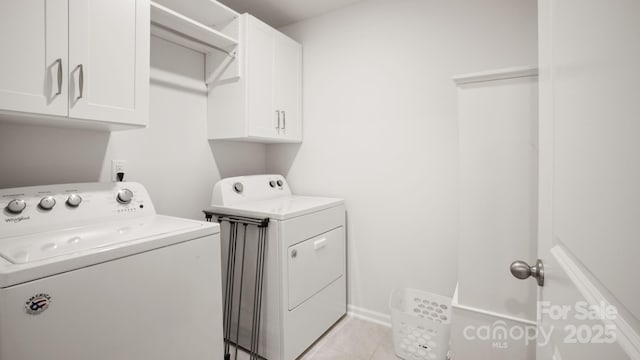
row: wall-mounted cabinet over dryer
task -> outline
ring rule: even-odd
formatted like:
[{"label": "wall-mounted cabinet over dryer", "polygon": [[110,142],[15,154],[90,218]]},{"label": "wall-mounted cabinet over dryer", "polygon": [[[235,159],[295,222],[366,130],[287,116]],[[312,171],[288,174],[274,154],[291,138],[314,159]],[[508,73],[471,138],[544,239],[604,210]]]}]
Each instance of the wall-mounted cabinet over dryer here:
[{"label": "wall-mounted cabinet over dryer", "polygon": [[237,58],[237,68],[233,66],[224,67],[219,64],[224,60],[215,61],[216,54],[210,55],[207,64],[210,75],[207,81],[209,89],[208,112],[208,139],[238,140],[268,143],[289,142],[302,142],[301,91],[301,71],[302,49],[301,45],[249,14],[243,14],[240,18],[240,28],[241,40]]},{"label": "wall-mounted cabinet over dryer", "polygon": [[0,26],[0,47],[3,51],[0,73],[0,119],[14,122],[83,127],[113,130],[144,127],[148,122],[149,72],[149,0],[21,0],[0,2],[0,14],[4,15]]}]

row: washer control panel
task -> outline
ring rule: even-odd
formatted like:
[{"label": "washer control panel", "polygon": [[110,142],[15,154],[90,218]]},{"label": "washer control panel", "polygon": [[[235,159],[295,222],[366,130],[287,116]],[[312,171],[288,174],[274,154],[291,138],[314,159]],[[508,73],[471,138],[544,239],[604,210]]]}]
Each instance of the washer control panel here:
[{"label": "washer control panel", "polygon": [[6,207],[6,209],[9,213],[14,214],[19,214],[23,212],[26,207],[26,203],[25,200],[21,199],[14,199],[10,201]]},{"label": "washer control panel", "polygon": [[43,197],[40,201],[38,205],[41,209],[46,210],[52,210],[56,204],[56,201],[54,196],[52,196],[48,195],[48,196]]},{"label": "washer control panel", "polygon": [[71,193],[66,199],[66,205],[73,207],[77,207],[82,203],[82,199],[81,195],[76,193]]},{"label": "washer control panel", "polygon": [[75,223],[79,225],[107,220],[117,217],[129,217],[154,215],[155,211],[147,192],[141,184],[129,182],[119,182],[117,183],[87,183],[41,186],[7,189],[0,189],[0,239],[6,236],[14,236],[33,229],[43,227],[55,227]]},{"label": "washer control panel", "polygon": [[134,196],[132,191],[128,189],[124,188],[120,190],[119,190],[116,197],[117,201],[122,204],[130,204],[133,199]]}]

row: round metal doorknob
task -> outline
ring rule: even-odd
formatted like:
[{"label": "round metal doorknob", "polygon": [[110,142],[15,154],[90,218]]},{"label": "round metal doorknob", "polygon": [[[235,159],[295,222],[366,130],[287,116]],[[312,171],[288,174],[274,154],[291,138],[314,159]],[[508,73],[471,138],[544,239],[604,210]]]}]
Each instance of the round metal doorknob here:
[{"label": "round metal doorknob", "polygon": [[510,266],[510,270],[512,275],[517,278],[523,280],[533,276],[536,279],[539,286],[544,286],[544,267],[542,261],[538,259],[535,266],[531,266],[524,261],[519,260],[513,262]]},{"label": "round metal doorknob", "polygon": [[513,276],[519,279],[526,279],[530,277],[531,273],[531,269],[529,265],[525,262],[523,261],[516,261],[511,264],[510,269],[511,272]]}]

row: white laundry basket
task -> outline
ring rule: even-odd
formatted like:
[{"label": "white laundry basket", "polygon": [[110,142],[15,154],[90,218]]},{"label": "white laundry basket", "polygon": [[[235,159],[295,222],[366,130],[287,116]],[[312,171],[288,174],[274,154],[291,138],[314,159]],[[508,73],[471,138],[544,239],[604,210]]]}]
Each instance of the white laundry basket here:
[{"label": "white laundry basket", "polygon": [[407,360],[443,360],[447,359],[450,330],[451,312],[451,298],[419,290],[405,288],[394,291],[391,295],[390,299],[394,344],[396,355]]}]

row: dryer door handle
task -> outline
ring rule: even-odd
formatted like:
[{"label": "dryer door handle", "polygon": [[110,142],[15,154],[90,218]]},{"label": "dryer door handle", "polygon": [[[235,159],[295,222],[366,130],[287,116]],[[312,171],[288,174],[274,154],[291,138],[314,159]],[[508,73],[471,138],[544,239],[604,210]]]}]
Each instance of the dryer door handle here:
[{"label": "dryer door handle", "polygon": [[314,246],[313,244],[314,250],[318,250],[322,248],[326,247],[327,243],[327,237],[314,241]]}]

